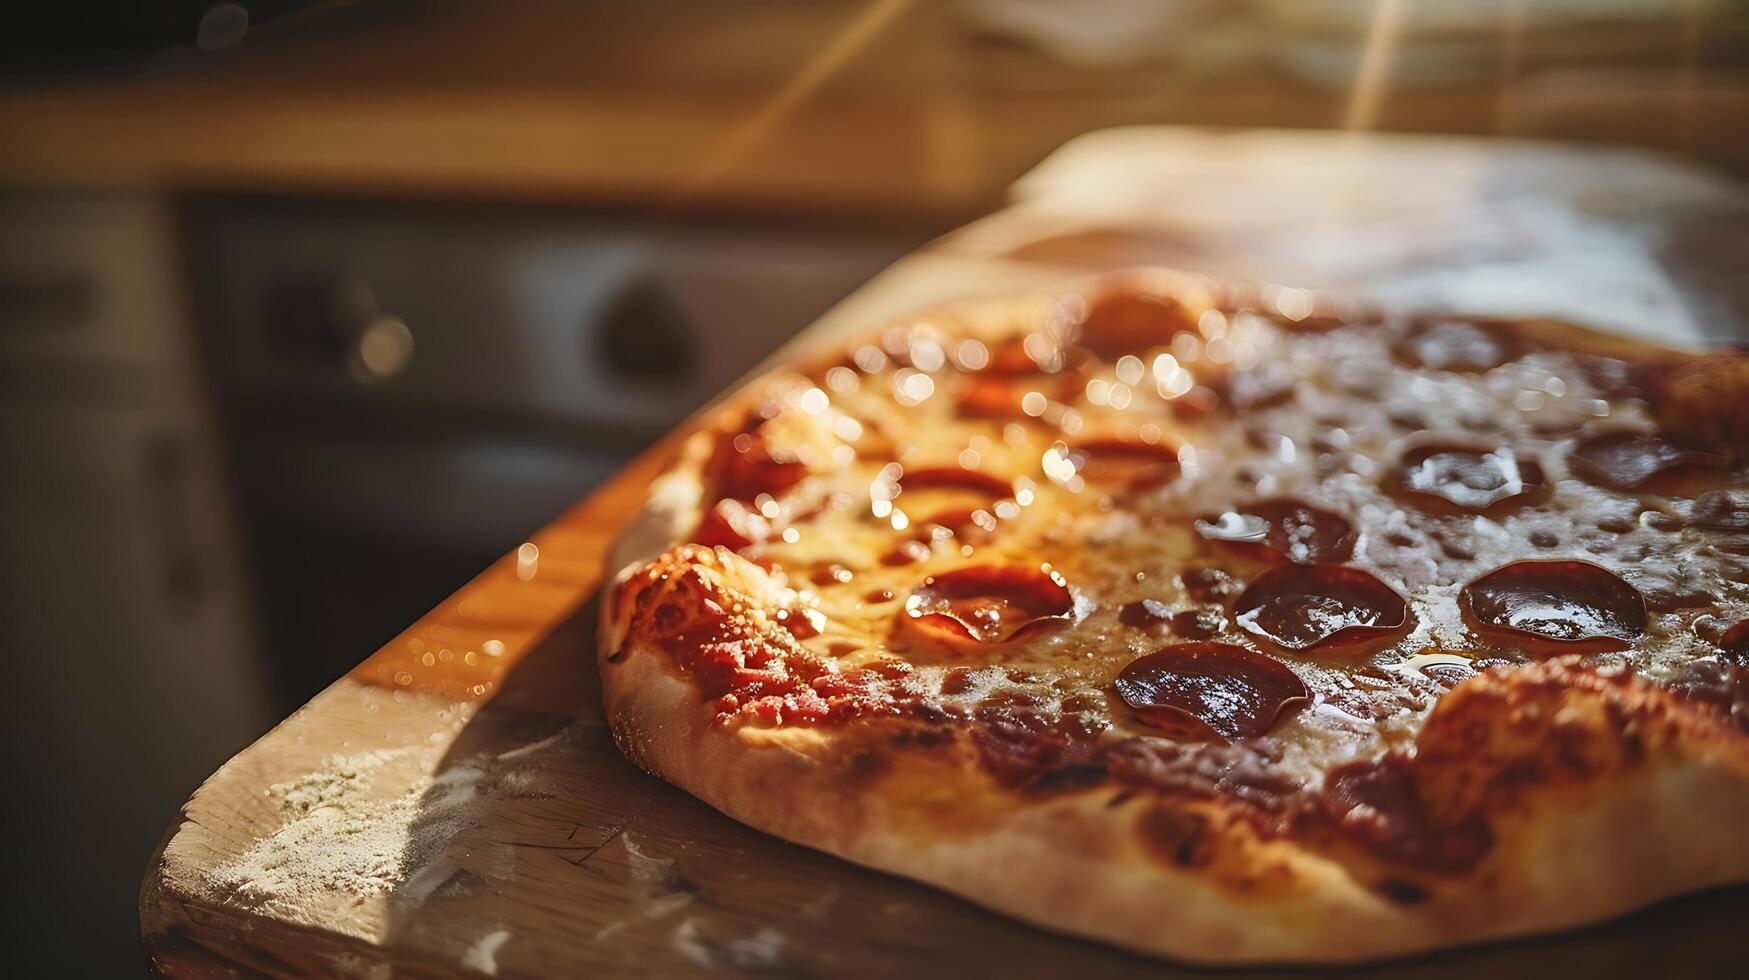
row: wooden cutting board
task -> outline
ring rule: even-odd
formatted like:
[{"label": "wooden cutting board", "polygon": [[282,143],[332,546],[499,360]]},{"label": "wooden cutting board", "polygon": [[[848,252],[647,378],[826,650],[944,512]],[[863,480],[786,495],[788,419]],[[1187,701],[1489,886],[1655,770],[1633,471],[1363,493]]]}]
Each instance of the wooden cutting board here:
[{"label": "wooden cutting board", "polygon": [[[538,976],[649,974],[1168,976],[1194,972],[1014,923],[922,886],[866,870],[749,830],[622,761],[602,722],[594,663],[595,596],[606,546],[676,446],[672,436],[461,590],[213,775],[195,794],[149,866],[141,897],[142,934],[154,969],[174,975],[436,975],[462,972]],[[1016,205],[899,263],[807,331],[796,345],[821,345],[952,296],[1059,288],[1092,268],[1147,257],[1271,278],[1390,291],[1457,276],[1533,268],[1573,247],[1613,243],[1615,271],[1652,298],[1637,327],[1678,342],[1740,326],[1741,297],[1680,278],[1681,264],[1660,262],[1659,222],[1698,220],[1741,249],[1741,193],[1660,163],[1453,141],[1369,141],[1365,179],[1387,181],[1384,205],[1324,216],[1313,231],[1259,219],[1254,201],[1273,182],[1305,181],[1294,165],[1329,152],[1335,137],[1310,134],[1213,135],[1151,130],[1098,135],[1073,145],[1019,186]],[[1386,964],[1343,975],[1421,977],[1548,972],[1596,977],[1742,974],[1736,931],[1749,919],[1749,888],[1683,898],[1593,929]],[[1372,267],[1350,276],[1294,270],[1292,257],[1379,247],[1379,235],[1430,242],[1405,277]],[[1161,159],[1226,161],[1202,178],[1195,220],[1169,203],[1186,179]],[[1575,211],[1573,187],[1639,202],[1625,219]],[[1537,180],[1498,198],[1515,153],[1535,155]],[[1505,251],[1486,249],[1488,215],[1521,214]],[[1480,228],[1443,253],[1440,220]],[[1473,182],[1433,166],[1443,153],[1463,159]],[[1618,237],[1623,220],[1642,233],[1637,246]],[[1594,292],[1580,274],[1571,292]],[[1126,199],[1146,206],[1100,210]]]}]

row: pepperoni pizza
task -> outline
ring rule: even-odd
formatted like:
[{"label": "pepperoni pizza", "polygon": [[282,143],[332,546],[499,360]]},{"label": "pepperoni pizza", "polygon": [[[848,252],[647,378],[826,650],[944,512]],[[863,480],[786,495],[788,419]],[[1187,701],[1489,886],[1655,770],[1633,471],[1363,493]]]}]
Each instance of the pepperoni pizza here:
[{"label": "pepperoni pizza", "polygon": [[922,880],[1024,920],[1155,954],[1196,961],[1352,961],[1596,921],[1678,892],[1749,879],[1749,387],[1749,353],[1676,353],[1553,323],[1383,314],[1319,292],[1235,286],[1154,270],[1114,276],[1072,296],[965,304],[894,326],[833,358],[766,376],[697,431],[617,545],[598,647],[607,711],[627,756],[745,823],[864,864]]}]

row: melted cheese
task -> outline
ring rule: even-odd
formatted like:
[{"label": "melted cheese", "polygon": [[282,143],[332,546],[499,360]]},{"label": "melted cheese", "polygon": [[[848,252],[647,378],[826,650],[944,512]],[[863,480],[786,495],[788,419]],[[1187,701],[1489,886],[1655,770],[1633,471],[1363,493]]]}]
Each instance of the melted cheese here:
[{"label": "melted cheese", "polygon": [[[1311,780],[1334,765],[1409,744],[1442,687],[1421,669],[1483,658],[1528,659],[1517,649],[1484,641],[1462,622],[1457,598],[1465,583],[1502,564],[1524,558],[1578,558],[1610,568],[1668,607],[1667,596],[1700,586],[1715,602],[1651,612],[1647,634],[1619,657],[1655,679],[1716,650],[1696,635],[1696,619],[1706,614],[1730,622],[1749,616],[1749,563],[1706,530],[1660,530],[1658,515],[1683,516],[1693,499],[1639,496],[1605,489],[1573,477],[1565,456],[1576,438],[1600,424],[1652,427],[1644,404],[1594,383],[1585,354],[1537,348],[1489,371],[1461,373],[1406,367],[1391,356],[1392,326],[1361,325],[1300,334],[1254,313],[1204,315],[1198,330],[1120,360],[1014,377],[1024,413],[1010,419],[975,418],[959,411],[957,398],[996,345],[1019,338],[1037,359],[1055,367],[1048,310],[1024,306],[992,323],[922,322],[895,329],[783,400],[783,412],[801,414],[848,445],[795,492],[825,504],[742,553],[775,564],[828,621],[806,646],[847,669],[890,658],[908,660],[931,690],[951,668],[997,666],[1037,675],[1014,683],[1089,705],[1116,737],[1154,734],[1112,692],[1113,677],[1132,659],[1179,640],[1120,623],[1123,605],[1151,598],[1174,612],[1209,607],[1186,594],[1178,575],[1189,566],[1216,565],[1247,582],[1268,566],[1198,534],[1192,522],[1267,497],[1291,497],[1346,517],[1359,533],[1348,565],[1369,571],[1406,599],[1415,623],[1402,638],[1359,652],[1299,655],[1273,647],[1230,622],[1214,639],[1256,648],[1287,663],[1314,692],[1312,704],[1281,717],[1271,733],[1285,744],[1284,764]],[[1009,644],[948,648],[905,628],[904,598],[930,575],[977,563],[1046,565],[1063,574],[1078,600],[1074,621]],[[1508,448],[1541,464],[1550,487],[1537,501],[1498,513],[1435,513],[1381,486],[1399,452],[1428,433]],[[1107,437],[1179,448],[1177,477],[1132,493],[1081,475],[1072,448]],[[1270,363],[1291,370],[1294,393],[1275,405],[1245,410],[1184,411],[1207,383]],[[903,471],[955,465],[1000,478],[1013,492],[996,500],[965,486],[905,489]],[[978,521],[964,533],[928,532],[930,516],[970,510]],[[903,561],[895,552],[907,543],[921,561]],[[808,444],[830,453],[824,436]],[[1744,486],[1741,470],[1724,482]]]}]

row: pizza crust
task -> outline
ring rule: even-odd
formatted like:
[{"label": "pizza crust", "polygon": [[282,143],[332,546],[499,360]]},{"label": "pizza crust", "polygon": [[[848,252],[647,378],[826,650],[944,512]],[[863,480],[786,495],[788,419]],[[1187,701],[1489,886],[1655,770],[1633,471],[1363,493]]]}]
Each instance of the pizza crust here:
[{"label": "pizza crust", "polygon": [[[864,771],[858,751],[884,742],[878,723],[841,728],[765,727],[722,721],[658,649],[639,642],[617,586],[658,555],[685,540],[701,516],[709,437],[689,439],[676,466],[652,485],[650,499],[610,549],[611,586],[603,590],[599,658],[606,712],[619,747],[631,760],[751,827],[857,863],[934,885],[978,904],[1051,930],[1103,940],[1141,953],[1203,963],[1351,963],[1604,921],[1676,894],[1749,879],[1749,768],[1739,733],[1726,729],[1679,736],[1641,765],[1597,779],[1535,788],[1495,821],[1495,842],[1483,863],[1463,873],[1419,879],[1431,887],[1411,899],[1379,889],[1377,877],[1291,838],[1264,839],[1229,817],[1219,800],[1194,803],[1216,818],[1220,869],[1175,867],[1148,848],[1137,826],[1153,804],[1145,798],[1118,801],[1109,784],[1037,800],[1020,796],[959,758],[931,759],[925,750],[900,751],[874,775]],[[935,782],[952,799],[917,789]]]},{"label": "pizza crust", "polygon": [[1101,939],[1142,953],[1204,963],[1348,963],[1559,929],[1607,919],[1676,894],[1749,878],[1749,775],[1715,758],[1648,765],[1627,778],[1548,792],[1511,819],[1485,865],[1446,882],[1429,900],[1407,906],[1363,885],[1345,866],[1284,841],[1261,842],[1238,834],[1219,842],[1252,866],[1257,885],[1246,890],[1164,864],[1146,851],[1133,827],[1146,811],[1146,801],[1112,807],[1110,788],[1008,807],[994,785],[957,789],[973,803],[951,816],[871,788],[845,764],[851,750],[817,728],[769,731],[718,724],[693,689],[672,673],[656,652],[633,649],[603,668],[605,705],[619,746],[632,761],[756,829],[863,865],[929,883],[988,908],[1055,931]]}]

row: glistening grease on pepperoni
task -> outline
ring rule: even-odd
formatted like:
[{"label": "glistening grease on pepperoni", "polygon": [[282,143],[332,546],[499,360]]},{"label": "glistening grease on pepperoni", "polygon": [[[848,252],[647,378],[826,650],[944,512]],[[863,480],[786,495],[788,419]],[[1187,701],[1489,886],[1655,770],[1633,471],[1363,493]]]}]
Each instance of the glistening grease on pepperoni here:
[{"label": "glistening grease on pepperoni", "polygon": [[1344,560],[1352,554],[1356,534],[1351,523],[1341,516],[1291,498],[1276,498],[1261,501],[1213,517],[1197,520],[1194,527],[1203,538],[1238,548],[1257,560],[1285,560],[1299,564]]},{"label": "glistening grease on pepperoni", "polygon": [[1080,475],[1090,482],[1136,490],[1152,489],[1176,479],[1181,471],[1177,448],[1169,445],[1115,437],[1085,441],[1070,449],[1068,455]]},{"label": "glistening grease on pepperoni", "polygon": [[1580,442],[1568,457],[1574,470],[1589,481],[1613,489],[1631,491],[1640,489],[1659,478],[1688,472],[1725,469],[1727,461],[1717,454],[1674,446],[1656,434],[1625,431],[1617,431],[1594,436]]},{"label": "glistening grease on pepperoni", "polygon": [[1005,643],[1050,624],[1068,621],[1074,612],[1074,600],[1063,578],[1057,573],[1036,567],[979,565],[930,576],[907,598],[903,614],[918,626],[944,638],[989,643]]},{"label": "glistening grease on pepperoni", "polygon": [[[991,502],[1014,493],[1013,484],[986,473],[957,466],[920,467],[905,471],[899,480],[900,490],[913,492],[933,489],[965,491]],[[983,544],[991,540],[999,524],[993,514],[983,506],[953,506],[950,502],[919,522],[919,533],[924,541],[944,528],[966,544]]]},{"label": "glistening grease on pepperoni", "polygon": [[1484,511],[1498,504],[1540,494],[1546,487],[1543,471],[1534,460],[1519,458],[1507,447],[1490,450],[1453,443],[1430,443],[1405,451],[1392,475],[1396,488],[1422,504],[1441,510],[1453,508],[1470,511]]},{"label": "glistening grease on pepperoni", "polygon": [[1214,737],[1230,741],[1265,734],[1287,706],[1308,701],[1311,693],[1295,673],[1277,660],[1236,645],[1207,642],[1194,642],[1170,646],[1126,664],[1113,683],[1115,691],[1143,722],[1183,740],[1207,740]]},{"label": "glistening grease on pepperoni", "polygon": [[1402,597],[1366,571],[1343,566],[1282,564],[1268,570],[1253,581],[1235,601],[1234,614],[1237,625],[1288,650],[1306,651],[1318,648],[1337,648],[1383,637],[1408,625],[1408,609]]},{"label": "glistening grease on pepperoni", "polygon": [[1526,560],[1509,564],[1484,575],[1465,586],[1460,595],[1460,609],[1473,627],[1544,654],[1623,649],[1644,634],[1647,620],[1644,598],[1635,588],[1605,568],[1585,562],[1565,560],[1541,561]]},{"label": "glistening grease on pepperoni", "polygon": [[1441,319],[1423,321],[1413,326],[1395,347],[1396,355],[1411,366],[1460,372],[1483,372],[1515,360],[1523,353],[1523,344],[1519,337],[1506,326],[1499,323]]}]

